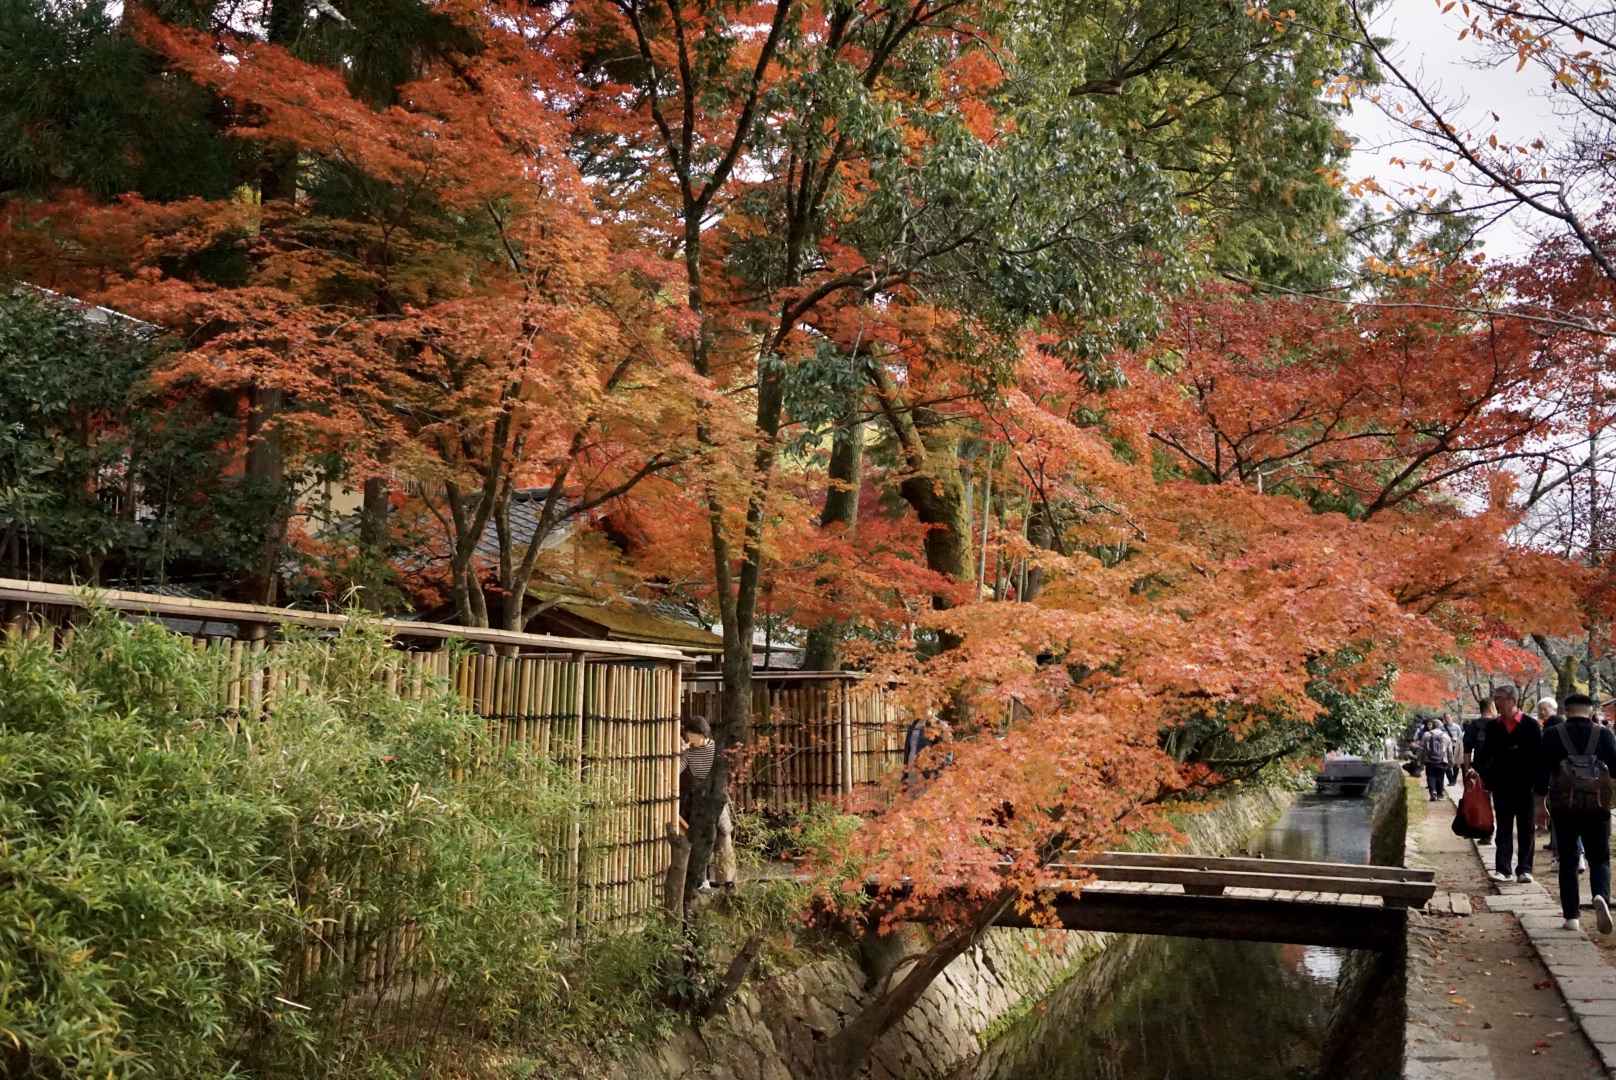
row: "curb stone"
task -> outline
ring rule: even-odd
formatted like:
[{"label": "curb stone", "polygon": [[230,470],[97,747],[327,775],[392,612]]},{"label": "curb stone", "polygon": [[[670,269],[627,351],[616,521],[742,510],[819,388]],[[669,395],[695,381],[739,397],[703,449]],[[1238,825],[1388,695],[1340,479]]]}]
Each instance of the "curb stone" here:
[{"label": "curb stone", "polygon": [[[1512,912],[1548,971],[1586,1039],[1593,1046],[1607,1074],[1616,1080],[1616,970],[1585,931],[1564,931],[1558,898],[1537,880],[1527,884],[1490,882],[1497,894],[1485,898],[1490,910]],[[1494,865],[1495,845],[1473,844],[1484,871]],[[1404,1075],[1436,1078],[1444,1074],[1417,1073],[1411,1069]]]}]

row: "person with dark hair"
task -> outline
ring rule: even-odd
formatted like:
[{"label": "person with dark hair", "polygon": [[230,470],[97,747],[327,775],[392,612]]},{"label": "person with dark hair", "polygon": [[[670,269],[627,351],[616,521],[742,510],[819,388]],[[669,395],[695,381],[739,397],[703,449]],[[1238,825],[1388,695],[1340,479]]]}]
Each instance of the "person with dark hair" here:
[{"label": "person with dark hair", "polygon": [[932,711],[927,711],[912,722],[905,735],[904,750],[905,783],[911,785],[921,781],[935,778],[952,759],[951,755],[933,755],[926,765],[916,768],[917,762],[932,747],[951,740],[950,726]]},{"label": "person with dark hair", "polygon": [[[686,830],[693,814],[695,790],[707,782],[715,760],[716,746],[711,737],[711,729],[707,720],[700,716],[688,716],[681,722],[681,735],[684,745],[680,755],[679,792],[679,815]],[[733,841],[733,819],[726,799],[719,816],[713,850],[718,866],[718,884],[727,886],[735,884],[737,869]],[[704,886],[711,883],[705,868],[702,875]]]},{"label": "person with dark hair", "polygon": [[1445,786],[1451,749],[1451,741],[1442,722],[1435,716],[1428,720],[1418,739],[1418,746],[1424,767],[1428,790],[1428,799],[1433,801],[1445,798]]},{"label": "person with dark hair", "polygon": [[[1571,694],[1563,701],[1563,721],[1546,733],[1540,750],[1536,792],[1546,797],[1552,826],[1560,852],[1572,852],[1580,841],[1588,864],[1592,902],[1600,934],[1609,934],[1615,926],[1610,909],[1610,851],[1612,776],[1616,774],[1616,735],[1593,720],[1594,701],[1586,694]],[[1562,912],[1567,930],[1580,930],[1578,866],[1574,859],[1561,859],[1558,875]]]},{"label": "person with dark hair", "polygon": [[1534,789],[1543,734],[1537,720],[1517,709],[1518,692],[1512,684],[1502,684],[1492,692],[1498,716],[1485,725],[1475,758],[1475,769],[1492,795],[1497,830],[1495,867],[1490,876],[1497,882],[1510,880],[1512,858],[1515,881],[1526,883],[1533,881],[1535,822]]},{"label": "person with dark hair", "polygon": [[1479,703],[1479,715],[1465,725],[1462,744],[1463,756],[1462,763],[1465,770],[1471,770],[1477,753],[1483,741],[1486,725],[1496,717],[1496,709],[1490,698]]},{"label": "person with dark hair", "polygon": [[1447,784],[1454,787],[1458,784],[1461,773],[1461,762],[1463,755],[1463,731],[1456,716],[1452,714],[1444,714],[1442,721],[1445,730],[1449,738]]},{"label": "person with dark hair", "polygon": [[[1535,710],[1546,741],[1550,736],[1551,731],[1563,721],[1559,704],[1554,698],[1546,696],[1539,699]],[[1548,830],[1549,836],[1545,849],[1549,851],[1552,859],[1557,864],[1560,856],[1555,832],[1552,827]],[[1585,863],[1579,843],[1579,868],[1586,869]]]}]

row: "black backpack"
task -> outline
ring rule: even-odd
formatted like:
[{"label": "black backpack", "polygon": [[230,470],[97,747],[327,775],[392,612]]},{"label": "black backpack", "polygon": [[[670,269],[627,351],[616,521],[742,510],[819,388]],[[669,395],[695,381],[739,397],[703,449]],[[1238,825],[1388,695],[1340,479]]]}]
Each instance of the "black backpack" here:
[{"label": "black backpack", "polygon": [[1593,725],[1586,748],[1580,754],[1575,751],[1566,724],[1562,723],[1554,728],[1566,751],[1566,757],[1560,762],[1554,775],[1551,779],[1549,801],[1552,809],[1565,812],[1608,811],[1612,805],[1612,778],[1609,769],[1597,756],[1596,750],[1602,731],[1598,725]]}]

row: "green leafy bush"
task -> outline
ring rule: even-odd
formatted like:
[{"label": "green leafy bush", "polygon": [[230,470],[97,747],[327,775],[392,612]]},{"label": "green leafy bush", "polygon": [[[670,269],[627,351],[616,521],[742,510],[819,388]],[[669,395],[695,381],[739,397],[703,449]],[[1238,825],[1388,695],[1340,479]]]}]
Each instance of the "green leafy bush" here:
[{"label": "green leafy bush", "polygon": [[[541,760],[496,745],[483,721],[445,691],[404,699],[387,688],[391,651],[383,635],[356,624],[336,640],[294,640],[271,652],[283,685],[268,716],[230,716],[219,700],[217,660],[157,626],[133,627],[99,613],[62,648],[14,637],[0,642],[0,1063],[18,1078],[417,1075],[437,1043],[528,1039],[540,1018],[559,1021],[581,1040],[626,1038],[657,1023],[655,976],[661,956],[657,935],[568,933],[560,847],[590,799]],[[567,974],[581,969],[596,980],[575,994]]]}]

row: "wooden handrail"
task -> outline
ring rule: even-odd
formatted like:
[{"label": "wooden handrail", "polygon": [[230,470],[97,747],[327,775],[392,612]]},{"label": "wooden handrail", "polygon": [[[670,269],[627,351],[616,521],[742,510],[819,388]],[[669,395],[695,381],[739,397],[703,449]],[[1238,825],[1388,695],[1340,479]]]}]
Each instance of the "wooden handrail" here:
[{"label": "wooden handrail", "polygon": [[1308,875],[1399,882],[1429,882],[1434,880],[1434,869],[1244,857],[1216,857],[1176,854],[1103,852],[1090,855],[1072,855],[1051,865],[1124,866],[1168,868],[1197,871],[1215,870],[1252,873]]},{"label": "wooden handrail", "polygon": [[[339,613],[305,611],[260,605],[207,600],[0,578],[0,600],[46,607],[66,607],[82,609],[99,605],[121,612],[247,625],[290,625],[336,632],[346,625],[348,617]],[[531,653],[588,654],[603,658],[626,658],[682,663],[692,658],[673,646],[565,637],[378,617],[375,623],[394,637],[436,640],[456,639],[474,643],[507,646]]]}]

